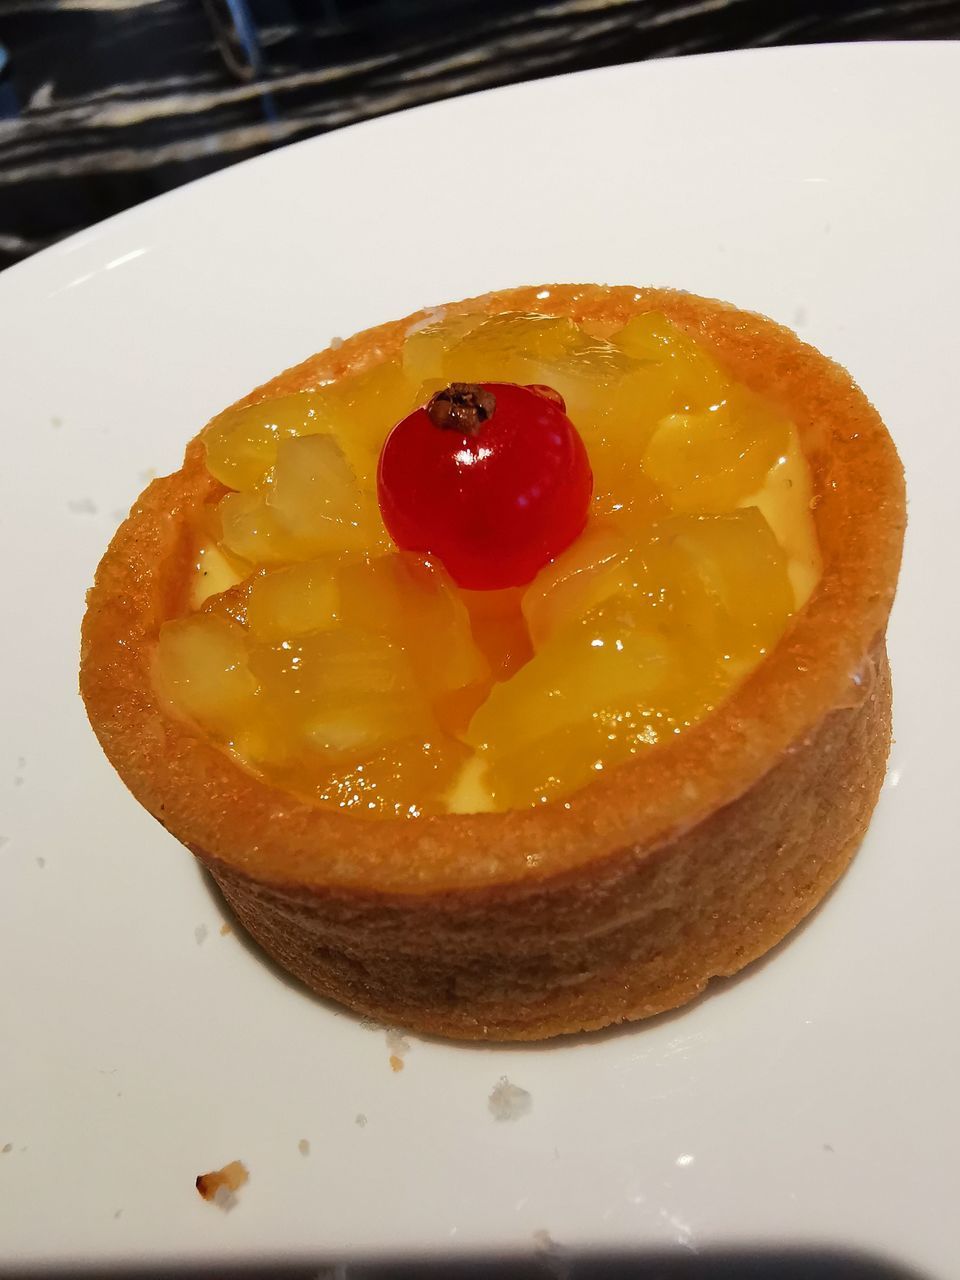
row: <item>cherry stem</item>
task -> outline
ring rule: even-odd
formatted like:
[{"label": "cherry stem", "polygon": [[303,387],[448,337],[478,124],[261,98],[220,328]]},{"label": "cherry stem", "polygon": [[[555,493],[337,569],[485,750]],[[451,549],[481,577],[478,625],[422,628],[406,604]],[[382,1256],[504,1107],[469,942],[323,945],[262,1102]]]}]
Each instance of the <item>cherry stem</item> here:
[{"label": "cherry stem", "polygon": [[426,411],[433,425],[442,429],[454,430],[466,435],[477,435],[482,424],[493,416],[496,406],[496,398],[493,393],[479,384],[461,383],[451,383],[448,387],[434,395],[426,407]]}]

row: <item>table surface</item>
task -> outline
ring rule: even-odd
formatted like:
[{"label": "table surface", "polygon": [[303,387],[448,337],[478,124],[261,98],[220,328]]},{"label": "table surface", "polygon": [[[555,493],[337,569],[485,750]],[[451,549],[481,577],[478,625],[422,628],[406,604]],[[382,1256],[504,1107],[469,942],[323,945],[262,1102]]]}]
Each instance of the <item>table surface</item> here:
[{"label": "table surface", "polygon": [[124,208],[266,149],[413,105],[504,84],[596,66],[734,48],[829,41],[960,37],[960,0],[911,0],[878,5],[877,0],[609,0],[484,0],[323,0],[244,0],[256,38],[259,73],[248,80],[230,69],[214,34],[207,6],[185,0],[0,0],[0,44],[9,59],[0,74],[0,268]]}]

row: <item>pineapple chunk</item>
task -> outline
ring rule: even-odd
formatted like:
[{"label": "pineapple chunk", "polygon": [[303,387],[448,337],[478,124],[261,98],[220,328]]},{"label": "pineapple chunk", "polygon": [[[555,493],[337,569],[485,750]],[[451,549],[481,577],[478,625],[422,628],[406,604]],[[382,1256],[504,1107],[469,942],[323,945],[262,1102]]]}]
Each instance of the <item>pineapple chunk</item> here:
[{"label": "pineapple chunk", "polygon": [[296,558],[311,558],[327,553],[388,549],[391,544],[381,519],[375,496],[362,490],[338,440],[331,435],[321,434],[284,442],[278,451],[273,483],[265,499],[269,511],[303,554]]},{"label": "pineapple chunk", "polygon": [[317,398],[312,392],[300,392],[220,414],[206,429],[203,435],[208,470],[225,485],[235,490],[252,490],[259,484],[274,462],[280,442],[317,430]]},{"label": "pineapple chunk", "polygon": [[594,472],[596,514],[625,513],[632,528],[648,524],[665,513],[666,505],[656,483],[642,472],[645,452],[660,424],[671,415],[696,409],[706,412],[710,406],[723,403],[730,387],[716,365],[674,326],[660,316],[653,314],[636,318],[608,344],[631,362],[621,378],[605,387],[578,423],[583,431]]},{"label": "pineapple chunk", "polygon": [[524,745],[522,749],[499,754],[483,751],[476,758],[484,764],[482,776],[483,787],[494,810],[529,807],[564,797],[601,775],[603,771],[623,762],[673,733],[675,724],[657,712],[645,711],[620,715],[619,723],[628,727],[630,735],[617,735],[618,718],[612,716],[606,723],[597,718],[562,728]]},{"label": "pineapple chunk", "polygon": [[503,313],[486,319],[457,342],[444,355],[440,375],[445,381],[534,383],[542,380],[537,375],[544,362],[561,355],[577,341],[579,331],[569,319],[522,313]]},{"label": "pineapple chunk", "polygon": [[642,367],[615,345],[602,339],[592,338],[578,330],[575,339],[569,342],[561,353],[535,361],[529,381],[550,385],[564,397],[567,413],[589,445],[595,430],[621,394],[620,388]]},{"label": "pineapple chunk", "polygon": [[533,740],[598,717],[605,719],[622,711],[649,704],[683,676],[679,652],[663,637],[650,629],[637,627],[638,620],[626,596],[618,596],[613,603],[596,609],[562,630],[510,679],[495,686],[471,722],[467,739],[474,747],[490,750],[496,754],[511,753]]},{"label": "pineapple chunk", "polygon": [[340,557],[330,556],[281,569],[256,577],[251,584],[247,600],[247,624],[254,640],[273,643],[312,632],[331,629],[338,622],[339,594],[335,574],[341,562]]},{"label": "pineapple chunk", "polygon": [[373,489],[376,461],[388,431],[414,406],[414,393],[421,379],[411,385],[396,363],[389,362],[329,385],[227,411],[216,418],[203,433],[208,469],[217,479],[232,489],[249,491],[269,484],[269,472],[275,463],[280,445],[285,441],[319,434],[334,435],[363,486]]},{"label": "pineapple chunk", "polygon": [[253,645],[249,663],[265,694],[287,723],[288,731],[326,758],[355,759],[419,731],[429,735],[436,725],[415,686],[408,661],[400,648],[383,637],[344,626],[271,645]]},{"label": "pineapple chunk", "polygon": [[578,539],[561,555],[544,568],[523,592],[522,607],[534,648],[540,650],[551,636],[571,621],[582,617],[593,607],[618,589],[622,564],[631,548],[620,530],[609,521],[592,521]]},{"label": "pineapple chunk", "polygon": [[156,658],[156,678],[161,693],[182,711],[208,729],[220,734],[230,735],[250,711],[257,686],[248,666],[246,641],[243,629],[229,620],[207,614],[196,614],[189,617],[164,623],[160,630]]},{"label": "pineapple chunk", "polygon": [[637,361],[650,361],[653,369],[658,371],[658,382],[662,381],[669,392],[671,412],[699,412],[721,403],[730,389],[729,381],[707,352],[675,325],[658,313],[648,313],[633,319],[610,341]]},{"label": "pineapple chunk", "polygon": [[[447,714],[442,716],[444,724],[464,722],[474,703],[483,697],[490,678],[488,665],[473,639],[469,615],[457,589],[439,564],[427,558],[396,554],[343,566],[339,576],[344,625],[387,635],[404,648],[410,659],[418,688],[439,713],[441,700]],[[463,690],[472,691],[463,699],[450,698]]]},{"label": "pineapple chunk", "polygon": [[443,386],[444,360],[450,349],[483,323],[485,318],[481,312],[442,320],[415,329],[406,336],[402,351],[402,369],[407,380],[414,388],[433,381]]},{"label": "pineapple chunk", "polygon": [[217,507],[222,523],[222,546],[229,553],[253,564],[266,565],[284,564],[307,558],[307,553],[280,521],[263,494],[254,492],[233,492],[225,495]]},{"label": "pineapple chunk", "polygon": [[333,436],[339,445],[360,488],[371,495],[375,493],[377,461],[384,442],[391,429],[415,407],[419,381],[407,380],[397,361],[388,361],[323,388],[315,394],[322,397],[323,432]]},{"label": "pineapple chunk", "polygon": [[716,513],[732,510],[743,497],[759,490],[772,466],[789,450],[793,431],[789,422],[761,404],[756,396],[742,388],[729,392],[723,404],[704,412],[676,413],[664,419],[650,440],[643,458],[643,469],[676,511]]},{"label": "pineapple chunk", "polygon": [[570,792],[601,772],[676,731],[684,724],[696,698],[691,698],[691,685],[701,697],[706,696],[712,676],[689,663],[689,646],[652,625],[642,599],[621,593],[557,634],[512,679],[497,685],[471,722],[467,738],[486,765],[484,779],[497,809],[526,805]]},{"label": "pineapple chunk", "polygon": [[401,649],[384,637],[347,627],[339,627],[329,631],[312,633],[273,644],[252,644],[250,651],[251,669],[265,688],[270,690],[298,717],[301,708],[329,697],[361,697],[367,694],[388,696],[403,695],[410,686],[408,662]]},{"label": "pineapple chunk", "polygon": [[795,610],[801,608],[810,597],[822,573],[822,560],[814,525],[810,517],[812,494],[811,476],[794,430],[786,454],[777,459],[760,489],[742,500],[740,506],[757,508],[765,518],[788,560],[788,574],[793,592]]},{"label": "pineapple chunk", "polygon": [[661,537],[687,558],[690,570],[696,573],[709,599],[711,613],[716,621],[715,643],[719,648],[720,661],[729,665],[734,674],[742,674],[775,645],[783,631],[795,605],[785,555],[763,515],[754,507],[723,515],[679,518],[664,526]]}]

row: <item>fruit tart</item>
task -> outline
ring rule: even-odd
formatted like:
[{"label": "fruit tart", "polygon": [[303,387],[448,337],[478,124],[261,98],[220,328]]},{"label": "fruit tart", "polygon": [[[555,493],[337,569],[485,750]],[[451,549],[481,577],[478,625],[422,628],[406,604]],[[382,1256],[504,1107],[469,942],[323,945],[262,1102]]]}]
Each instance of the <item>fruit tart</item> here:
[{"label": "fruit tart", "polygon": [[716,976],[732,974],[776,944],[819,902],[853,857],[877,800],[890,740],[891,693],[885,639],[906,519],[901,464],[881,419],[845,371],[773,321],[677,291],[584,285],[518,288],[457,303],[359,333],[290,369],[219,415],[188,445],[182,468],[145,489],[99,565],[82,630],[81,689],[92,725],[108,757],[137,799],[204,863],[243,926],[277,962],[319,994],[394,1025],[455,1038],[531,1040],[647,1017],[691,1000]]}]

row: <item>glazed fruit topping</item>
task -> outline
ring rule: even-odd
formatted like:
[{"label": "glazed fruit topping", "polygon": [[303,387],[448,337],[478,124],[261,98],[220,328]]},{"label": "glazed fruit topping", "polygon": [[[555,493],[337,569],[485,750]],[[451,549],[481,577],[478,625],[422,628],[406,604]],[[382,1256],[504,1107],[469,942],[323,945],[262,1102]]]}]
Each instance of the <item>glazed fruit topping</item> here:
[{"label": "glazed fruit topping", "polygon": [[204,511],[197,533],[197,571],[180,615],[160,629],[155,680],[168,703],[247,767],[323,807],[382,819],[568,802],[589,780],[679,734],[715,708],[778,642],[817,584],[821,564],[810,510],[811,481],[794,426],[776,406],[731,378],[706,349],[657,312],[638,316],[617,332],[590,333],[567,318],[510,313],[458,315],[413,328],[396,357],[326,386],[225,412],[204,433],[207,467],[224,488]]}]

